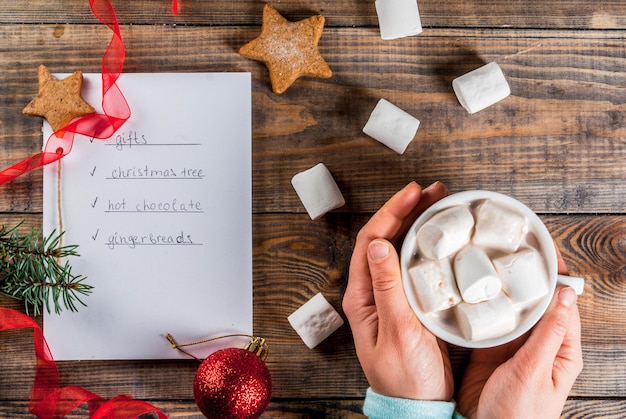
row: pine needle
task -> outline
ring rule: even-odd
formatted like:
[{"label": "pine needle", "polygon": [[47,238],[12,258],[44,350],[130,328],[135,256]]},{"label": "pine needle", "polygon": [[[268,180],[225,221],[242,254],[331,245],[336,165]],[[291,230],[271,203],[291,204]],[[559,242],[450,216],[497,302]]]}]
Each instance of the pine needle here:
[{"label": "pine needle", "polygon": [[27,314],[39,315],[43,306],[49,314],[53,308],[57,315],[64,309],[74,312],[78,310],[79,305],[86,306],[81,298],[90,294],[93,287],[83,282],[87,277],[72,274],[69,262],[65,258],[72,256],[80,256],[77,252],[78,245],[61,245],[62,232],[58,234],[55,230],[47,237],[42,237],[42,231],[32,228],[30,232],[21,236],[18,230],[22,222],[12,228],[8,228],[4,225],[0,226],[0,294],[24,301]]}]

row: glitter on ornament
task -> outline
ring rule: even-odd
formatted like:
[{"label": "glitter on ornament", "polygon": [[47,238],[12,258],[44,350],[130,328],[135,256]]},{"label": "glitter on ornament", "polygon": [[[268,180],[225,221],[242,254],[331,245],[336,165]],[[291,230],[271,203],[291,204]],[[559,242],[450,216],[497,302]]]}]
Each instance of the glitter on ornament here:
[{"label": "glitter on ornament", "polygon": [[[197,405],[203,415],[210,419],[257,419],[267,408],[271,398],[272,384],[271,375],[264,361],[267,355],[268,349],[265,339],[251,336],[252,340],[243,348],[229,348],[218,350],[207,357],[201,364],[196,373],[193,384],[194,396]],[[179,347],[205,342],[207,340],[188,344],[177,344],[169,333],[166,337],[174,348],[194,358],[199,359]],[[219,338],[208,339],[214,340]]]}]

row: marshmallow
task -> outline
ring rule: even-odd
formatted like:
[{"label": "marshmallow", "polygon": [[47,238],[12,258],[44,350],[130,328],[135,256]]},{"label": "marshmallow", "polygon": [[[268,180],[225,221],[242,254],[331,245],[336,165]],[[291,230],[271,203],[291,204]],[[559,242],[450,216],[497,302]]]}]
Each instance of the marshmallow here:
[{"label": "marshmallow", "polygon": [[456,277],[457,285],[463,300],[469,303],[477,303],[492,299],[499,294],[502,288],[502,283],[491,261],[487,255],[482,249],[472,246],[468,246],[459,251],[454,260],[454,272]]},{"label": "marshmallow", "polygon": [[415,35],[422,33],[422,27],[418,8],[416,0],[376,0],[375,5],[378,17],[381,36],[382,40],[388,40]]},{"label": "marshmallow", "polygon": [[292,327],[297,333],[308,348],[312,349],[324,340],[345,323],[340,316],[328,302],[320,292],[312,298],[289,316],[288,320]]},{"label": "marshmallow", "polygon": [[497,297],[488,301],[476,304],[472,304],[463,302],[455,306],[454,312],[461,332],[465,339],[472,341],[478,341],[500,337],[514,330],[517,322],[517,315],[512,303],[502,292]]},{"label": "marshmallow", "polygon": [[427,314],[433,312],[448,309],[461,302],[461,298],[457,289],[454,276],[448,258],[436,261],[426,261],[412,267],[408,271],[412,281],[419,302],[423,312]]},{"label": "marshmallow", "polygon": [[380,99],[370,116],[366,124],[363,129],[363,132],[385,145],[397,153],[402,155],[415,136],[419,126],[420,121],[395,105],[384,99]]},{"label": "marshmallow", "polygon": [[480,206],[477,211],[475,232],[473,238],[473,242],[477,245],[501,250],[509,252],[515,252],[525,236],[527,231],[527,221],[524,215],[514,210],[490,200],[486,200]]},{"label": "marshmallow", "polygon": [[510,88],[500,67],[494,61],[461,76],[453,80],[452,84],[456,95],[461,105],[471,114],[475,113],[505,98],[510,95]]},{"label": "marshmallow", "polygon": [[421,254],[427,258],[438,260],[449,256],[456,252],[468,242],[471,236],[474,225],[474,219],[471,212],[467,206],[463,205],[459,205],[438,212],[429,219],[421,226],[416,235],[416,240]]},{"label": "marshmallow", "polygon": [[493,263],[501,279],[504,292],[508,295],[514,304],[523,304],[531,302],[540,298],[549,293],[549,281],[544,262],[540,254],[536,251],[532,249],[523,249],[521,251],[494,259]]},{"label": "marshmallow", "polygon": [[345,200],[334,179],[331,173],[322,162],[313,167],[297,174],[292,178],[291,182],[296,192],[312,220],[316,220],[327,212],[345,205]]}]

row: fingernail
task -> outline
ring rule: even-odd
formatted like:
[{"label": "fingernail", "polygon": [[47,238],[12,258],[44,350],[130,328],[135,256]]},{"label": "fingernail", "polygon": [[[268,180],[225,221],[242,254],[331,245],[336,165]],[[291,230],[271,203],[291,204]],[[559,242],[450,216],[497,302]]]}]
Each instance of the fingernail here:
[{"label": "fingernail", "polygon": [[568,286],[560,290],[558,297],[560,303],[565,306],[569,307],[575,302],[577,297],[575,292],[572,288]]},{"label": "fingernail", "polygon": [[432,192],[436,191],[440,192],[444,192],[445,195],[449,194],[449,190],[448,189],[444,183],[440,181],[436,181],[423,190],[423,192]]},{"label": "fingernail", "polygon": [[442,182],[438,181],[436,181],[424,189],[424,191],[427,191],[435,188]]},{"label": "fingernail", "polygon": [[380,241],[375,240],[370,243],[368,247],[368,250],[370,258],[375,261],[379,261],[383,259],[389,255],[389,246],[386,242]]}]

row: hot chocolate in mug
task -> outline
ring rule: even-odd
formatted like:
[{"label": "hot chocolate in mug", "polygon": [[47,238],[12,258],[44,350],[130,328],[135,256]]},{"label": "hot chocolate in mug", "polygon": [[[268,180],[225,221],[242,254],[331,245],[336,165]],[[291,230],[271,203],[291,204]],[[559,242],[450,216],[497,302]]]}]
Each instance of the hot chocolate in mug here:
[{"label": "hot chocolate in mug", "polygon": [[550,303],[557,284],[571,285],[581,294],[584,279],[559,275],[557,258],[554,241],[542,221],[530,208],[511,197],[491,191],[474,190],[453,194],[437,202],[420,215],[406,235],[401,251],[402,278],[406,296],[410,305],[423,325],[439,338],[458,346],[473,348],[493,347],[513,340],[530,330],[543,315]]}]

